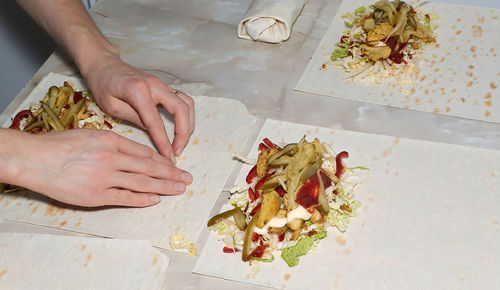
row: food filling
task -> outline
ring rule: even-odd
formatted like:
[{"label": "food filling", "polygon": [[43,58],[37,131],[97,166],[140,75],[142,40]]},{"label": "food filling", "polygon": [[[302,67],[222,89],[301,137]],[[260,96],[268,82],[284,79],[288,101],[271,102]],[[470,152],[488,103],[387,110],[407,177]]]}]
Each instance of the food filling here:
[{"label": "food filling", "polygon": [[[351,168],[344,166],[343,160],[349,156],[347,152],[334,153],[330,146],[316,139],[309,143],[305,137],[298,143],[285,144],[279,147],[266,137],[259,146],[259,156],[246,178],[246,185],[233,188],[229,203],[233,209],[221,213],[211,218],[207,224],[220,238],[224,243],[223,252],[236,254],[241,252],[242,260],[246,262],[260,261],[269,262],[274,260],[274,252],[281,251],[281,256],[290,267],[297,265],[300,256],[305,255],[318,241],[327,236],[327,227],[335,227],[342,232],[346,230],[351,217],[356,216],[360,203],[354,199],[353,192],[362,179],[354,174],[363,167]],[[250,159],[240,158],[250,164]]]}]

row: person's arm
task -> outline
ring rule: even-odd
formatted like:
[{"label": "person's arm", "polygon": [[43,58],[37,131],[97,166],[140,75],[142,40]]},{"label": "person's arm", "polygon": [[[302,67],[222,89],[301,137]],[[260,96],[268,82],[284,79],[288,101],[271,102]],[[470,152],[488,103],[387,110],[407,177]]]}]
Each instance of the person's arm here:
[{"label": "person's arm", "polygon": [[[129,120],[147,129],[161,154],[175,162],[175,155],[179,155],[186,144],[194,126],[194,102],[190,97],[181,92],[176,93],[173,89],[165,85],[156,77],[136,69],[122,61],[119,56],[119,50],[102,35],[79,0],[18,0],[19,4],[60,44],[69,52],[96,98],[98,104],[108,113],[117,117]],[[159,113],[155,107],[161,105],[174,116],[175,124],[175,136],[171,146]]]},{"label": "person's arm", "polygon": [[79,129],[34,135],[11,129],[0,129],[0,163],[2,167],[0,174],[0,182],[21,186],[40,193],[65,203],[89,207],[109,205],[117,205],[141,207],[157,204],[160,200],[159,195],[175,195],[184,193],[187,184],[193,180],[190,174],[172,165],[170,161],[147,146],[129,140],[110,131],[103,130]]}]

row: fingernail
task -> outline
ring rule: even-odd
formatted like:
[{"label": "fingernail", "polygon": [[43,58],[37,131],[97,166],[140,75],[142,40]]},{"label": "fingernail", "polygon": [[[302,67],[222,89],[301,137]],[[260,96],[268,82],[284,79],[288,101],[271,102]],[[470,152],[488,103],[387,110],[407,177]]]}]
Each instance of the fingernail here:
[{"label": "fingernail", "polygon": [[150,200],[154,203],[159,203],[160,201],[160,196],[156,195],[152,195],[151,197],[150,195]]},{"label": "fingernail", "polygon": [[184,182],[189,183],[190,183],[194,180],[193,179],[192,175],[186,172],[184,172],[181,174],[181,178]]},{"label": "fingernail", "polygon": [[183,183],[178,182],[174,184],[174,187],[177,191],[184,192],[186,187],[184,183]]},{"label": "fingernail", "polygon": [[175,152],[175,155],[178,156],[182,153],[182,148],[178,148]]},{"label": "fingernail", "polygon": [[176,158],[174,154],[172,153],[171,152],[170,159],[173,164],[176,164]]}]

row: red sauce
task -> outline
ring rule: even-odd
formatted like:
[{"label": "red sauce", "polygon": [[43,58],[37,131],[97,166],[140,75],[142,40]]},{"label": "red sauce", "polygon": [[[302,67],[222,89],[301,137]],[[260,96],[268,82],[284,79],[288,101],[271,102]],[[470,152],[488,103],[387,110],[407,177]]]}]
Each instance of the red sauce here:
[{"label": "red sauce", "polygon": [[226,253],[234,253],[239,252],[239,249],[237,248],[233,248],[225,246],[223,249],[223,252]]},{"label": "red sauce", "polygon": [[260,143],[258,147],[258,151],[262,151],[270,149],[263,143]]},{"label": "red sauce", "polygon": [[277,148],[276,145],[267,138],[264,138],[263,141],[267,146],[267,147],[272,148]]},{"label": "red sauce", "polygon": [[250,215],[253,216],[255,215],[260,208],[261,207],[261,203],[260,203],[251,211]]},{"label": "red sauce", "polygon": [[319,192],[319,180],[317,176],[318,175],[314,175],[306,181],[304,183],[298,191],[295,201],[304,208],[308,209],[315,206],[319,204],[318,200]]},{"label": "red sauce", "polygon": [[260,236],[260,235],[254,232],[252,238],[252,242],[257,242],[259,240]]},{"label": "red sauce", "polygon": [[286,192],[281,185],[275,189],[282,198],[286,193]]},{"label": "red sauce", "polygon": [[285,234],[282,234],[278,235],[278,239],[280,243],[281,242],[284,240],[285,236]]},{"label": "red sauce", "polygon": [[323,187],[326,188],[327,188],[332,185],[332,181],[330,177],[322,170],[321,169],[320,174],[323,183]]},{"label": "red sauce", "polygon": [[73,100],[74,104],[78,103],[83,97],[83,96],[82,92],[75,92],[74,95]]},{"label": "red sauce", "polygon": [[257,177],[257,166],[255,165],[250,171],[247,176],[246,179],[247,184],[248,184],[252,183],[253,179]]},{"label": "red sauce", "polygon": [[256,198],[255,193],[252,189],[253,188],[249,188],[248,190],[248,194],[250,201],[251,202],[255,201]]},{"label": "red sauce", "polygon": [[255,191],[259,190],[264,184],[266,181],[268,177],[269,176],[266,176],[264,177],[257,182],[255,186]]},{"label": "red sauce", "polygon": [[29,110],[23,110],[18,113],[17,113],[12,122],[12,123],[9,128],[12,129],[19,129],[19,127],[21,120],[27,117],[32,116],[33,116],[32,112]]},{"label": "red sauce", "polygon": [[[385,41],[385,44],[391,48],[391,53],[389,57],[393,62],[399,64],[403,62],[407,63],[404,60],[404,55],[401,51],[406,47],[408,43],[399,44],[397,40],[393,37],[391,37]],[[411,56],[412,55],[408,56],[411,57]]]},{"label": "red sauce", "polygon": [[265,251],[268,246],[269,245],[259,245],[250,253],[249,257],[252,257],[261,258],[265,252]]},{"label": "red sauce", "polygon": [[350,157],[347,151],[343,151],[336,155],[336,172],[335,174],[337,178],[341,178],[340,177],[344,169],[344,165],[343,164],[342,159]]},{"label": "red sauce", "polygon": [[112,125],[107,121],[104,121],[104,125],[105,125],[109,128],[107,129],[111,129],[109,130],[113,129]]}]

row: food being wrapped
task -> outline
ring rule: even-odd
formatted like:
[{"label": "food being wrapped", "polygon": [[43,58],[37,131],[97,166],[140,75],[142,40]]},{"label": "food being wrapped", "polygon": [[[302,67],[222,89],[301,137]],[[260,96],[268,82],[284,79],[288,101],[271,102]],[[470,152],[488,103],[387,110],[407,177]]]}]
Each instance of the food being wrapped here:
[{"label": "food being wrapped", "polygon": [[349,157],[346,151],[335,154],[328,144],[322,143],[317,139],[309,143],[304,136],[300,142],[278,146],[266,138],[259,146],[259,155],[256,163],[245,178],[248,185],[237,187],[228,201],[233,209],[221,213],[211,218],[207,224],[225,243],[224,252],[231,253],[242,252],[242,260],[246,262],[258,261],[269,262],[274,260],[273,252],[281,251],[281,255],[290,267],[298,264],[298,256],[305,255],[316,242],[327,235],[327,227],[335,227],[342,232],[345,231],[351,217],[356,216],[356,210],[360,207],[360,203],[354,199],[353,192],[358,180],[351,178],[355,169],[366,169],[361,167],[353,168],[344,167],[343,159]]}]

